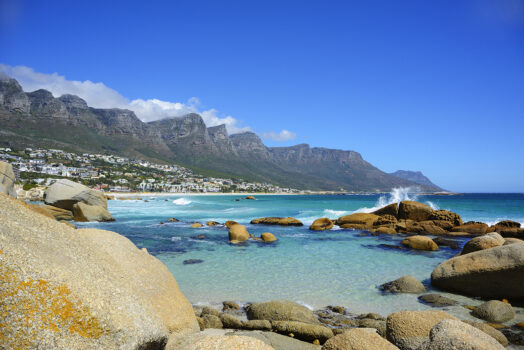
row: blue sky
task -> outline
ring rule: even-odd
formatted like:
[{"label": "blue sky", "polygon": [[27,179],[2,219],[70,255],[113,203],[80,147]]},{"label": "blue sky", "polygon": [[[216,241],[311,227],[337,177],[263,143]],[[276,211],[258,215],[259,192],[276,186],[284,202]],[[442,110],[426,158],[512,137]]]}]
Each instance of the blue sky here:
[{"label": "blue sky", "polygon": [[0,63],[9,69],[25,66],[26,87],[53,87],[56,93],[69,88],[92,96],[87,100],[104,105],[97,98],[103,95],[120,107],[130,102],[148,121],[169,102],[167,111],[197,110],[205,113],[209,123],[227,121],[232,131],[248,128],[265,137],[265,143],[274,147],[308,142],[312,146],[357,150],[367,160],[384,171],[421,170],[436,183],[449,190],[495,192],[524,191],[524,143],[522,134],[524,123],[524,0],[404,1],[150,1],[30,1],[0,0]]}]

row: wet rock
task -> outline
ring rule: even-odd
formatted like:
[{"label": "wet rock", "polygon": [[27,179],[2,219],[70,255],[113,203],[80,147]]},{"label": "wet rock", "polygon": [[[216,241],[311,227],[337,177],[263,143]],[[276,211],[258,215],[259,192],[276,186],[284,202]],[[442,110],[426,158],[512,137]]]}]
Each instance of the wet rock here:
[{"label": "wet rock", "polygon": [[445,297],[439,294],[426,294],[418,297],[419,300],[424,303],[429,304],[434,307],[443,307],[455,305],[458,303],[455,300]]},{"label": "wet rock", "polygon": [[468,324],[482,331],[490,336],[496,340],[503,346],[506,346],[510,343],[504,334],[493,327],[485,323],[477,322],[466,320],[465,321],[461,321]]},{"label": "wet rock", "polygon": [[252,330],[271,331],[272,328],[271,323],[271,322],[267,320],[249,320],[242,323],[242,329],[248,330]]},{"label": "wet rock", "polygon": [[365,313],[367,314],[362,314],[357,317],[359,319],[371,319],[384,321],[387,319],[382,316],[378,314],[374,313]]},{"label": "wet rock", "polygon": [[251,304],[247,309],[247,316],[249,320],[259,320],[282,321],[297,321],[314,324],[318,324],[319,322],[317,318],[313,312],[307,308],[299,304],[289,301],[269,301],[271,302],[255,303]]},{"label": "wet rock", "polygon": [[211,307],[205,306],[207,307],[203,307],[201,313],[201,317],[202,317],[207,314],[216,316],[218,317],[220,313],[217,309]]},{"label": "wet rock", "polygon": [[309,228],[311,230],[319,231],[324,230],[329,230],[334,226],[334,222],[328,218],[319,218],[321,219],[316,219],[311,225]]},{"label": "wet rock", "polygon": [[380,216],[384,216],[388,215],[392,216],[396,218],[398,215],[398,205],[397,203],[393,203],[389,205],[388,205],[377,210],[373,212],[372,213],[372,214]]},{"label": "wet rock", "polygon": [[505,242],[504,238],[495,232],[491,232],[493,233],[488,233],[482,236],[477,237],[473,238],[466,243],[463,248],[461,255],[471,253],[477,251],[491,248],[503,245]]},{"label": "wet rock", "polygon": [[447,246],[452,249],[457,250],[460,248],[458,242],[454,240],[441,237],[437,237],[432,240],[440,247],[441,246]]},{"label": "wet rock", "polygon": [[261,236],[262,241],[267,242],[273,242],[277,240],[277,239],[272,233],[266,232],[264,233],[262,233]]},{"label": "wet rock", "polygon": [[401,201],[399,205],[398,216],[399,219],[404,219],[408,220],[421,221],[427,220],[430,218],[434,211],[432,208],[422,203],[411,201]]},{"label": "wet rock", "polygon": [[250,200],[255,200],[256,198],[255,197],[250,195],[251,196],[246,196],[245,199]]},{"label": "wet rock", "polygon": [[379,227],[373,230],[374,232],[382,234],[395,234],[397,233],[395,229],[391,227],[387,227],[381,226],[383,227]]},{"label": "wet rock", "polygon": [[179,220],[175,218],[172,218],[168,219],[168,222],[179,222]]},{"label": "wet rock", "polygon": [[379,287],[385,292],[396,293],[422,293],[426,291],[426,289],[422,283],[413,276],[404,276],[392,281],[384,284]]},{"label": "wet rock", "polygon": [[229,241],[232,243],[236,243],[246,241],[250,238],[249,233],[246,228],[245,226],[238,224],[233,224],[229,229]]},{"label": "wet rock", "polygon": [[403,245],[410,247],[410,248],[420,250],[435,251],[439,249],[437,244],[430,238],[425,236],[415,235],[417,236],[411,236],[404,239],[401,243]]},{"label": "wet rock", "polygon": [[511,305],[508,303],[496,300],[491,300],[484,303],[477,307],[472,311],[472,315],[490,322],[500,323],[508,321],[515,317],[515,313]]},{"label": "wet rock", "polygon": [[223,328],[223,326],[222,322],[219,317],[211,314],[203,314],[201,317],[203,321],[205,330],[206,329],[211,328],[215,328],[219,329]]},{"label": "wet rock", "polygon": [[216,226],[220,224],[219,222],[213,221],[208,221],[206,224],[206,225],[211,227],[212,226]]},{"label": "wet rock", "polygon": [[229,314],[223,313],[222,312],[219,316],[223,326],[223,328],[234,329],[241,329],[242,327],[242,322],[236,317]]},{"label": "wet rock", "polygon": [[224,225],[228,228],[231,228],[233,225],[238,224],[236,221],[235,221],[230,220],[226,221]]},{"label": "wet rock", "polygon": [[204,226],[200,223],[194,223],[189,227],[194,228],[201,228]]},{"label": "wet rock", "polygon": [[239,310],[240,308],[240,307],[236,302],[232,301],[224,301],[223,304],[223,311],[228,310]]},{"label": "wet rock", "polygon": [[336,313],[341,314],[345,314],[346,312],[346,308],[342,306],[328,306],[328,309]]},{"label": "wet rock", "polygon": [[204,261],[200,259],[187,259],[189,260],[184,260],[183,263],[185,265],[192,264],[196,264],[203,263]]},{"label": "wet rock", "polygon": [[373,228],[374,223],[379,219],[379,216],[377,215],[365,213],[356,213],[340,217],[335,223],[342,228],[346,228],[363,229],[369,230]]},{"label": "wet rock", "polygon": [[295,338],[306,341],[312,342],[318,340],[322,344],[330,338],[333,337],[333,333],[331,329],[321,325],[315,324],[306,323],[295,321],[272,321],[271,323],[273,331],[286,335],[293,334]]},{"label": "wet rock", "polygon": [[517,222],[510,220],[503,220],[505,221],[501,221],[496,224],[495,225],[496,228],[520,228],[521,226],[522,225],[518,222]]},{"label": "wet rock", "polygon": [[322,350],[394,350],[399,348],[384,339],[376,333],[374,329],[361,328],[359,329],[349,329],[340,334],[335,336],[328,340],[326,342],[322,348]]},{"label": "wet rock", "polygon": [[271,225],[292,226],[303,226],[302,222],[294,218],[288,217],[263,217],[265,218],[260,218],[252,220],[250,224],[260,224]]}]

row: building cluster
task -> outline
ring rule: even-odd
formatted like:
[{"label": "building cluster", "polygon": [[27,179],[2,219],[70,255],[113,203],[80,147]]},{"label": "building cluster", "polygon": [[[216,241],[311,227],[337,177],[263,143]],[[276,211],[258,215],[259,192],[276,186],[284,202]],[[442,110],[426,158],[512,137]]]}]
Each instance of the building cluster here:
[{"label": "building cluster", "polygon": [[105,191],[114,192],[162,192],[185,193],[236,192],[298,193],[296,189],[284,188],[267,183],[248,182],[240,179],[228,179],[208,177],[193,173],[190,169],[176,165],[158,164],[143,160],[138,160],[112,155],[83,153],[77,154],[57,149],[27,148],[20,150],[15,150],[11,148],[0,148],[0,160],[10,162],[16,170],[17,178],[23,183],[35,184],[47,186],[59,178],[68,178]]}]

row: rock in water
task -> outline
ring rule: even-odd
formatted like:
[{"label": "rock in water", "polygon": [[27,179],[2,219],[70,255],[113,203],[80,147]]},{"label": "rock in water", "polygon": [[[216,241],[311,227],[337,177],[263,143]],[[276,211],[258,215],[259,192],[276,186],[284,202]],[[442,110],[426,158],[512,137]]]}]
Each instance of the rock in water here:
[{"label": "rock in water", "polygon": [[319,218],[321,219],[316,219],[311,225],[309,228],[311,230],[319,231],[324,230],[330,230],[334,225],[333,221],[328,218]]},{"label": "rock in water", "polygon": [[261,234],[261,239],[265,242],[273,242],[277,240],[277,239],[272,233],[266,232]]},{"label": "rock in water", "polygon": [[456,305],[457,303],[455,300],[445,297],[439,294],[427,294],[420,296],[418,299],[423,302],[429,304],[434,307],[440,307]]},{"label": "rock in water", "polygon": [[45,193],[45,203],[57,207],[68,210],[73,211],[73,205],[79,202],[89,205],[102,207],[107,210],[107,199],[101,191],[91,189],[81,184],[65,179],[60,179],[48,188]]},{"label": "rock in water", "polygon": [[474,309],[472,313],[475,317],[483,319],[490,322],[496,323],[500,323],[508,321],[515,317],[515,313],[511,305],[508,303],[496,300],[492,300],[482,304]]},{"label": "rock in water", "polygon": [[110,213],[105,209],[103,207],[99,206],[88,205],[81,202],[73,204],[73,210],[74,220],[78,222],[85,222],[96,221],[101,222],[114,221],[114,219]]},{"label": "rock in water", "polygon": [[493,233],[488,233],[482,236],[477,237],[473,238],[466,243],[463,248],[461,255],[467,254],[473,252],[490,248],[503,245],[505,242],[504,238],[496,232],[491,232]]},{"label": "rock in water", "polygon": [[265,217],[263,218],[253,219],[250,224],[260,224],[271,225],[292,226],[303,226],[303,223],[297,219],[290,217]]},{"label": "rock in water", "polygon": [[348,330],[343,333],[329,339],[322,348],[322,350],[394,350],[399,348],[397,347],[380,336],[376,332],[374,328],[354,328]]},{"label": "rock in water", "polygon": [[418,235],[414,236],[411,236],[406,238],[400,243],[404,245],[408,246],[413,249],[422,250],[435,251],[439,249],[437,244],[430,238],[426,236],[423,236]]},{"label": "rock in water", "polygon": [[401,201],[399,207],[398,214],[398,218],[401,219],[420,221],[428,220],[430,218],[434,211],[432,208],[422,203],[411,201]]},{"label": "rock in water", "polygon": [[0,193],[6,194],[16,198],[15,190],[14,192],[15,175],[13,171],[12,165],[6,162],[0,162]]},{"label": "rock in water", "polygon": [[246,241],[249,239],[249,233],[247,230],[245,226],[238,224],[233,224],[229,229],[229,241],[232,243],[236,243]]},{"label": "rock in water", "polygon": [[292,334],[298,339],[311,342],[317,340],[322,344],[335,335],[331,329],[321,325],[306,323],[295,321],[272,321],[271,323],[273,331],[283,334],[287,335]]},{"label": "rock in water", "polygon": [[381,216],[388,215],[390,215],[396,218],[398,215],[398,204],[396,203],[392,203],[373,212],[371,213],[373,214]]},{"label": "rock in water", "polygon": [[397,293],[422,293],[426,291],[426,289],[422,283],[413,276],[404,276],[392,281],[384,284],[380,286],[382,290],[386,292]]},{"label": "rock in water", "polygon": [[430,339],[420,346],[417,350],[446,350],[450,349],[461,350],[502,350],[505,348],[493,338],[482,331],[466,323],[456,320],[443,320],[432,328],[429,337]]},{"label": "rock in water", "polygon": [[369,230],[373,228],[374,223],[379,219],[379,216],[373,214],[363,213],[356,213],[340,217],[336,222],[337,225],[343,228],[349,228]]},{"label": "rock in water", "polygon": [[521,284],[524,279],[524,242],[507,245],[492,248],[454,257],[438,265],[431,274],[431,284],[444,290],[472,296],[497,299],[507,298],[512,299],[524,299],[524,289]]},{"label": "rock in water", "polygon": [[0,338],[4,347],[15,349],[25,348],[60,349],[111,349],[122,348],[131,349],[163,347],[170,332],[182,333],[195,331],[199,329],[191,304],[181,293],[175,280],[165,265],[149,254],[140,250],[128,239],[114,232],[91,229],[75,230],[58,222],[36,214],[16,201],[0,194],[0,220],[2,227],[0,238],[0,314],[4,315],[0,327]]},{"label": "rock in water", "polygon": [[249,320],[259,320],[282,321],[298,321],[306,323],[318,324],[319,322],[317,318],[313,312],[304,306],[290,301],[274,301],[258,303],[254,303],[249,306],[247,310],[247,316]]}]

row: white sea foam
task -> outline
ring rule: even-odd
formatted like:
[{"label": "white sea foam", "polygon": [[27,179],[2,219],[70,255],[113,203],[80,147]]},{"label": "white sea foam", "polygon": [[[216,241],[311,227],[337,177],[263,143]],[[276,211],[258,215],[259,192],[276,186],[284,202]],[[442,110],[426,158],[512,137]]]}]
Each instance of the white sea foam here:
[{"label": "white sea foam", "polygon": [[175,242],[173,241],[178,241],[182,240],[182,237],[178,237],[175,236],[171,237],[171,241]]},{"label": "white sea foam", "polygon": [[323,213],[324,216],[330,218],[337,218],[345,215],[349,213],[348,211],[340,210],[325,209]]},{"label": "white sea foam", "polygon": [[389,194],[380,196],[376,203],[374,207],[369,208],[365,207],[357,209],[354,213],[370,213],[390,204],[397,203],[405,200],[416,201],[418,197],[417,191],[420,189],[416,187],[404,187],[402,188],[394,188]]},{"label": "white sea foam", "polygon": [[173,201],[173,203],[177,205],[187,205],[191,203],[191,200],[189,200],[185,198],[179,198]]}]

